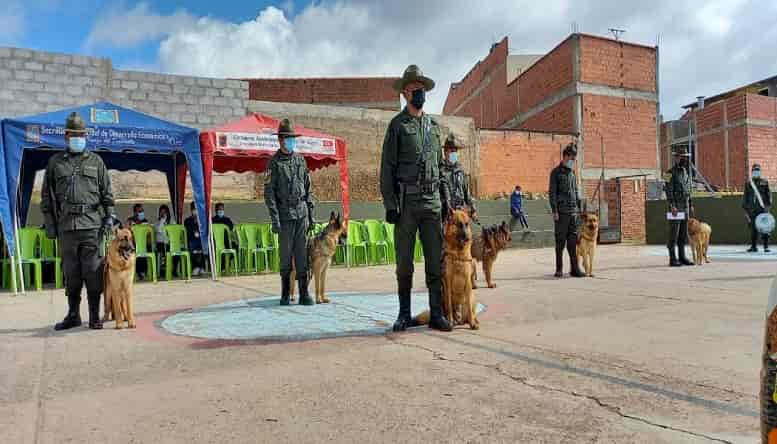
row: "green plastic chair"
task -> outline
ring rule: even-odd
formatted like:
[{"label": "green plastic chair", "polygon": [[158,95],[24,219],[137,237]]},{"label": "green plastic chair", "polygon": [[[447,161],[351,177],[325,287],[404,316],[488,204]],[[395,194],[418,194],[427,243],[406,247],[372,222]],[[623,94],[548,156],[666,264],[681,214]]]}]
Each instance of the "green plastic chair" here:
[{"label": "green plastic chair", "polygon": [[365,220],[364,225],[367,236],[368,249],[370,262],[372,264],[388,264],[390,261],[389,249],[387,241],[385,237],[386,233],[382,223],[377,220]]},{"label": "green plastic chair", "polygon": [[386,222],[383,222],[383,227],[385,234],[385,238],[388,245],[389,257],[389,262],[395,265],[396,261],[396,253],[394,237],[395,226]]},{"label": "green plastic chair", "polygon": [[278,236],[274,232],[273,234],[271,224],[266,223],[260,225],[259,229],[260,233],[260,240],[262,247],[266,250],[268,258],[268,265],[266,268],[270,271],[279,272],[280,257],[279,259]]},{"label": "green plastic chair", "polygon": [[[15,260],[20,260],[23,270],[25,285],[28,289],[31,285],[31,280],[34,271],[35,288],[39,291],[42,289],[42,264],[41,249],[40,249],[42,237],[45,237],[45,233],[38,228],[28,227],[19,229],[19,239],[20,257]],[[14,262],[10,258],[2,260],[3,281],[3,285],[6,289],[10,287],[10,277],[11,271],[10,267],[15,266]],[[17,276],[17,286],[21,281],[21,277]]]},{"label": "green plastic chair", "polygon": [[236,277],[238,273],[237,250],[231,248],[231,245],[225,245],[225,235],[229,228],[223,224],[212,224],[212,233],[211,235],[214,243],[215,263],[216,270],[213,270],[214,276],[219,277],[221,274],[221,269],[222,261],[224,261],[225,268],[225,272],[229,273],[231,271]]},{"label": "green plastic chair", "polygon": [[230,241],[234,242],[233,246],[236,246],[237,254],[237,264],[239,272],[244,272],[249,271],[245,268],[247,264],[246,260],[247,242],[243,228],[245,224],[235,224],[234,227],[230,233]]},{"label": "green plastic chair", "polygon": [[417,263],[422,262],[424,258],[423,248],[420,239],[419,233],[416,233],[416,236],[414,252],[414,261]]},{"label": "green plastic chair", "polygon": [[363,232],[364,229],[362,223],[355,221],[350,221],[348,225],[348,230],[347,243],[350,265],[368,265],[368,252],[367,243],[364,239]]},{"label": "green plastic chair", "polygon": [[146,261],[148,265],[147,269],[150,271],[153,282],[157,283],[157,265],[156,256],[152,250],[149,250],[149,245],[155,245],[153,226],[145,223],[143,224],[136,224],[131,227],[135,243],[136,255],[136,264],[138,259],[142,259]]},{"label": "green plastic chair", "polygon": [[165,276],[167,281],[172,280],[173,264],[173,258],[178,257],[179,276],[183,275],[185,271],[186,280],[191,280],[192,270],[192,266],[190,254],[188,250],[187,236],[185,226],[178,224],[165,225],[165,229],[169,242],[169,249],[166,253],[166,265]]},{"label": "green plastic chair", "polygon": [[245,253],[244,264],[246,264],[245,271],[252,271],[256,273],[269,269],[269,250],[262,245],[261,238],[261,226],[258,224],[246,224],[242,226],[243,235],[246,240],[245,245]]},{"label": "green plastic chair", "polygon": [[63,288],[63,278],[62,259],[58,253],[58,244],[56,239],[52,239],[46,238],[45,231],[41,230],[41,259],[43,263],[54,263],[54,268],[55,288]]}]

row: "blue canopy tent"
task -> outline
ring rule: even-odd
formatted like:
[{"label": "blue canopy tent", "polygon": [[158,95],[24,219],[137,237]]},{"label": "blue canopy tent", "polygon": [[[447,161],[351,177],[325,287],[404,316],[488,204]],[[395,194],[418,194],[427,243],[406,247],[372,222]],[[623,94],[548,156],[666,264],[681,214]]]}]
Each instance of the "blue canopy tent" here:
[{"label": "blue canopy tent", "polygon": [[[7,205],[2,205],[3,186],[0,188],[0,217],[10,254],[14,252],[16,235],[14,225],[25,225],[36,172],[45,168],[49,160],[55,153],[64,149],[64,122],[71,112],[79,113],[87,124],[87,149],[99,154],[109,169],[119,170],[160,171],[166,174],[175,218],[181,223],[183,212],[183,200],[187,167],[190,174],[197,214],[207,215],[202,162],[197,130],[176,124],[106,102],[99,102],[94,104],[26,117],[4,119],[0,124],[2,128],[3,153],[5,168]],[[201,239],[208,239],[209,223],[199,223]]]}]

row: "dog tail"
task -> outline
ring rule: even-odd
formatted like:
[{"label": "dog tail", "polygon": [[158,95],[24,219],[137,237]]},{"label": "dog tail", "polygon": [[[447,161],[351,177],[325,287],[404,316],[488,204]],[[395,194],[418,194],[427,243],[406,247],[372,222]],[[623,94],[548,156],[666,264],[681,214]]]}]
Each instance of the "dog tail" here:
[{"label": "dog tail", "polygon": [[411,326],[417,326],[428,325],[430,321],[430,310],[429,312],[428,310],[421,313],[413,318],[413,322]]}]

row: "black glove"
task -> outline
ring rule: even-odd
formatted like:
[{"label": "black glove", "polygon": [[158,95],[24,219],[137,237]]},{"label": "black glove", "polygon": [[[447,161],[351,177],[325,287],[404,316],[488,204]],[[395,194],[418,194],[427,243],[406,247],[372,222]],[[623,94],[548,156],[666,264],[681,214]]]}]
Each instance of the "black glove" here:
[{"label": "black glove", "polygon": [[315,218],[314,220],[313,216],[309,216],[308,219],[308,226],[307,231],[310,232],[314,230],[315,228]]},{"label": "black glove", "polygon": [[272,225],[272,232],[278,234],[281,232],[281,229],[279,224],[275,222],[273,222]]},{"label": "black glove", "polygon": [[105,216],[102,220],[102,230],[106,233],[108,233],[112,231],[114,224],[114,217],[109,215],[110,216]]},{"label": "black glove", "polygon": [[400,215],[399,211],[393,209],[391,210],[387,210],[386,215],[386,221],[390,224],[396,224],[398,223],[400,219]]}]

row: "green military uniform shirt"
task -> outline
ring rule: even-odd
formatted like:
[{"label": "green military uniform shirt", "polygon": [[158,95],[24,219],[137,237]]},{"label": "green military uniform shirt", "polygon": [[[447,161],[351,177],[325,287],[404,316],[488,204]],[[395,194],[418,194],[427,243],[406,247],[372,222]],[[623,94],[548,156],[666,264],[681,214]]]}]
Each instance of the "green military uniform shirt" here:
[{"label": "green military uniform shirt", "polygon": [[114,214],[114,199],[107,170],[101,158],[96,154],[86,151],[82,153],[61,152],[55,155],[49,160],[44,177],[42,193],[41,209],[46,226],[56,226],[58,233],[77,230],[96,229],[101,228],[103,216]]},{"label": "green military uniform shirt", "polygon": [[578,214],[580,205],[580,198],[577,186],[577,180],[573,170],[561,164],[552,170],[549,181],[549,201],[552,212],[562,214]]},{"label": "green military uniform shirt", "polygon": [[687,211],[691,200],[692,178],[686,169],[679,165],[676,165],[667,172],[664,178],[666,182],[665,191],[667,202],[670,208],[674,207],[679,211]]},{"label": "green military uniform shirt", "polygon": [[469,185],[466,179],[464,172],[458,163],[451,163],[446,161],[443,163],[442,174],[443,181],[447,184],[448,188],[447,194],[450,200],[451,207],[454,209],[468,208],[474,211],[476,210],[469,191]]},{"label": "green military uniform shirt", "polygon": [[265,202],[268,208],[272,222],[277,225],[284,221],[304,219],[313,214],[314,206],[309,173],[305,159],[298,153],[285,154],[279,150],[271,159],[268,164],[264,189]]},{"label": "green military uniform shirt", "polygon": [[[402,203],[401,188],[405,189],[404,204],[411,204],[420,208],[441,211],[441,199],[447,200],[447,187],[440,173],[443,167],[443,157],[440,139],[440,127],[434,120],[426,115],[414,117],[405,109],[394,117],[389,124],[383,144],[380,175],[380,187],[385,210],[399,210]],[[429,119],[430,150],[426,154],[424,172],[419,164],[419,157],[423,151],[424,130],[422,120]],[[429,185],[423,187],[424,182]]]}]

